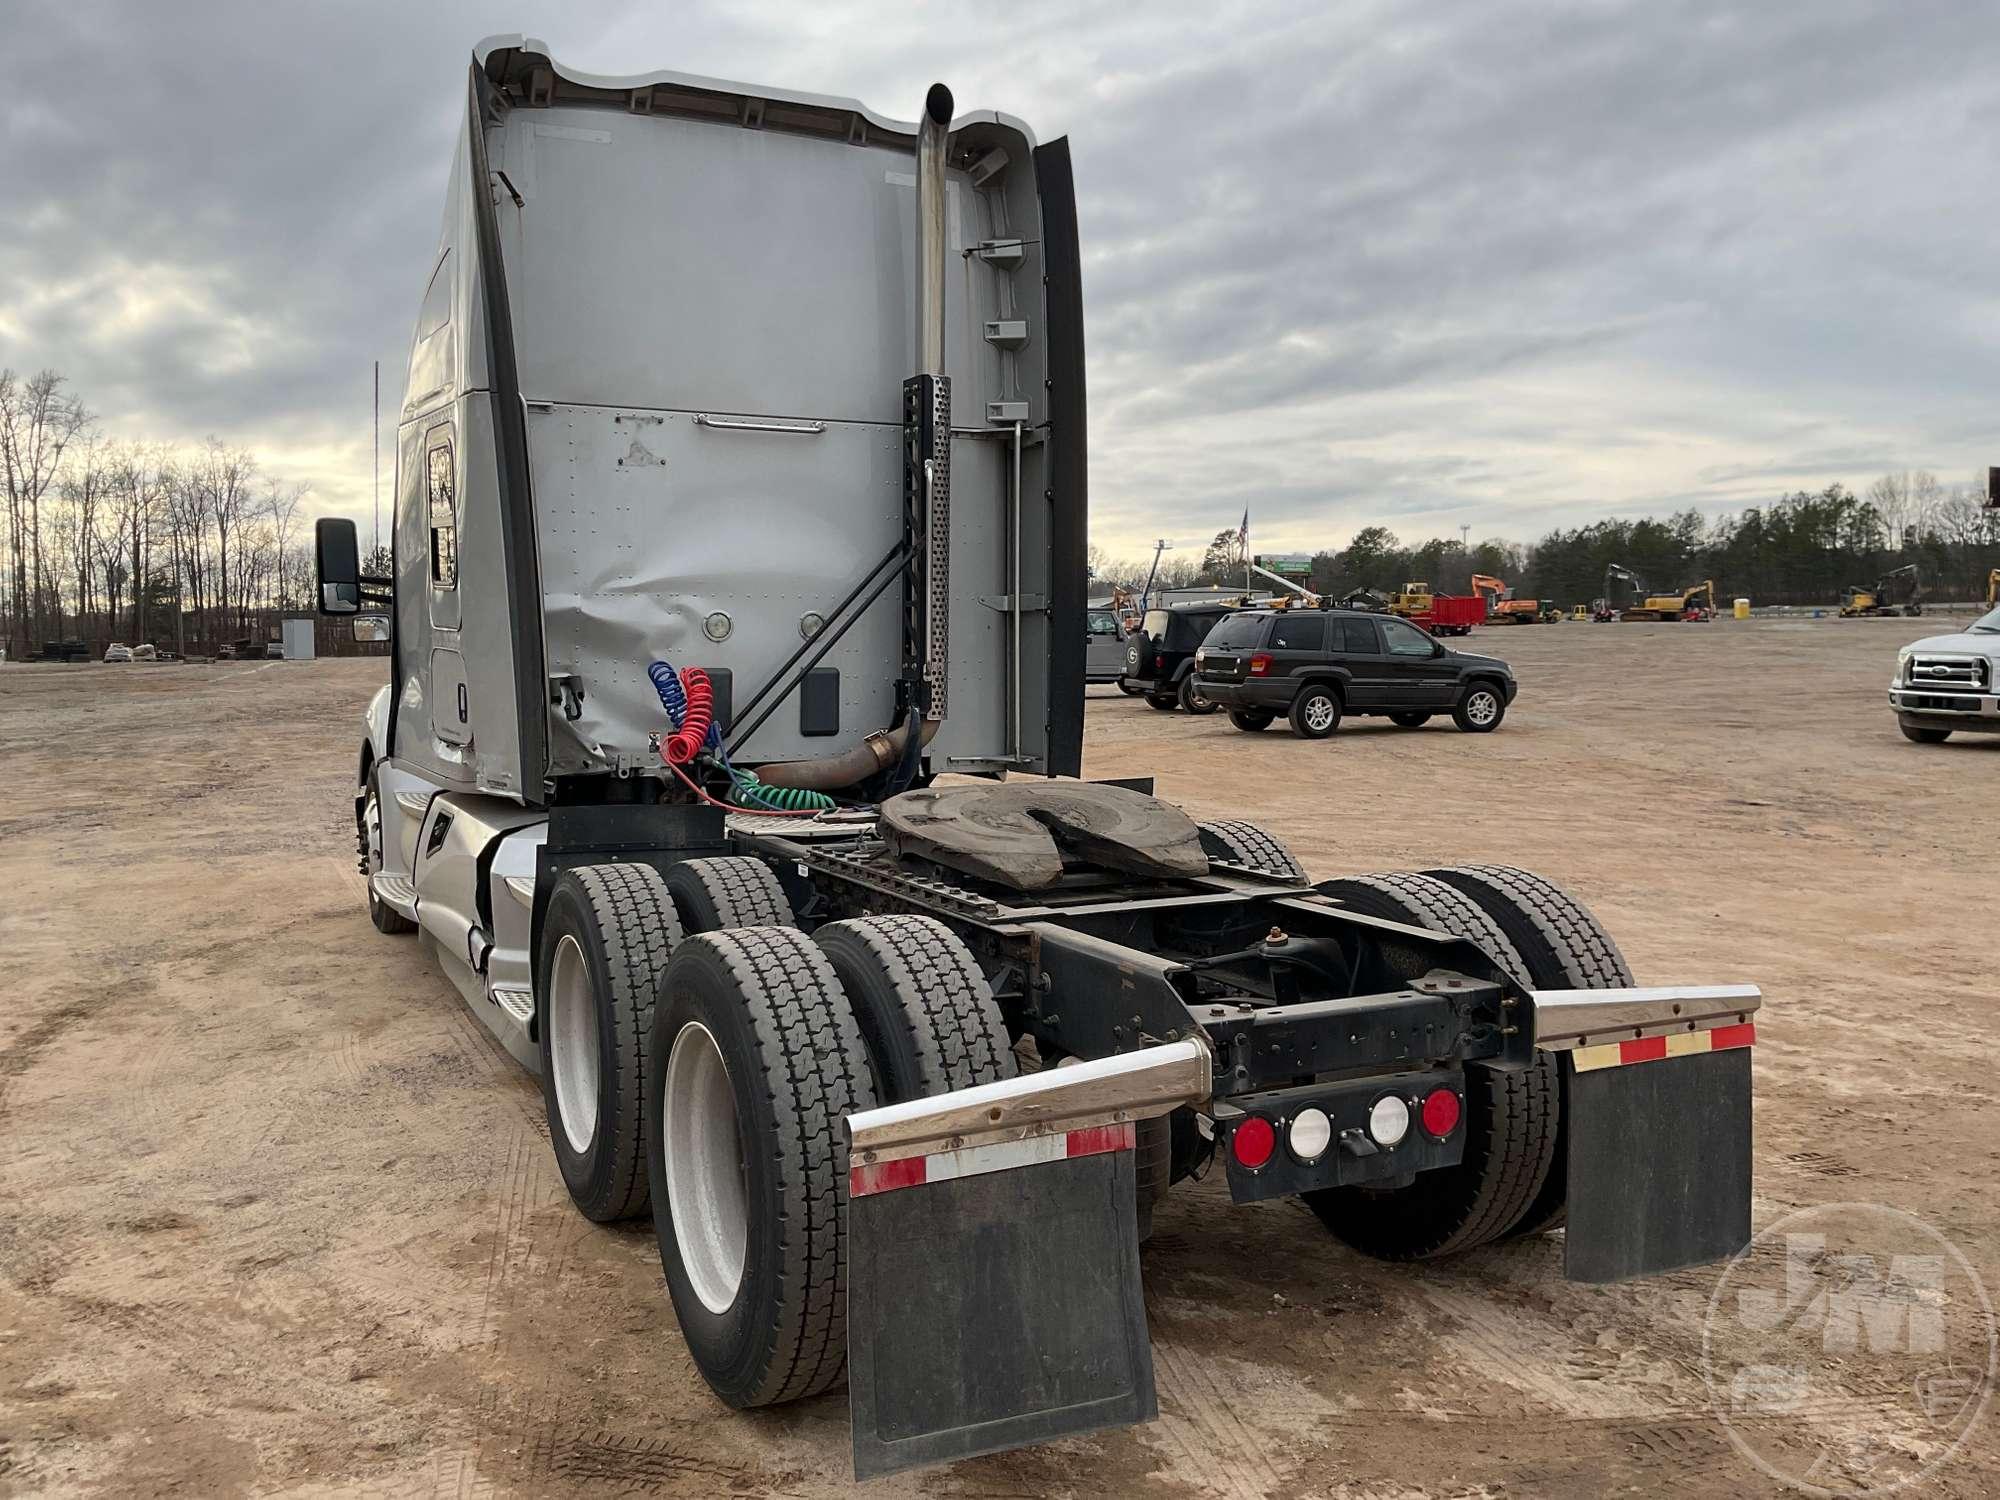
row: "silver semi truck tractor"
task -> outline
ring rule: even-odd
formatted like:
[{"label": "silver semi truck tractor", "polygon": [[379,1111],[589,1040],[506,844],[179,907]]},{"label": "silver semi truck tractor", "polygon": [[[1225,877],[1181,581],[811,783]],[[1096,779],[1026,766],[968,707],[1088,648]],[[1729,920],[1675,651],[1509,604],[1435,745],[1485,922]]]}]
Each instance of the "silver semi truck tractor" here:
[{"label": "silver semi truck tractor", "polygon": [[1275,830],[1190,819],[1139,783],[1082,782],[1087,434],[1078,235],[1068,144],[932,87],[914,124],[842,99],[663,72],[597,77],[559,64],[540,41],[508,35],[476,47],[399,420],[392,578],[362,575],[352,523],[319,523],[320,608],[392,637],[391,679],[370,704],[355,764],[355,833],[375,927],[416,937],[504,1046],[542,1081],[555,1161],[580,1212],[601,1222],[650,1213],[683,1339],[719,1399],[746,1408],[848,1387],[860,1476],[1151,1418],[1156,1410],[1138,1248],[1172,1184],[1212,1168],[1236,1203],[1299,1194],[1336,1239],[1369,1255],[1415,1262],[1565,1225],[1568,1275],[1608,1282],[1730,1255],[1749,1239],[1752,985],[1636,986],[1611,938],[1557,886],[1510,867],[1450,866],[1311,884]]}]

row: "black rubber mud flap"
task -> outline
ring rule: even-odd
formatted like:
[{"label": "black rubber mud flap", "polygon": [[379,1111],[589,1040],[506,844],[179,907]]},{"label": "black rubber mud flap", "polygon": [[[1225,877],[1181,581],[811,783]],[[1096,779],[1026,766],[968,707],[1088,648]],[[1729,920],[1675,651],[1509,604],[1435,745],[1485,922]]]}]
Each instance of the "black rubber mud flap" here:
[{"label": "black rubber mud flap", "polygon": [[1134,1152],[1119,1150],[852,1196],[849,1203],[848,1368],[855,1474],[859,1480],[1155,1418],[1158,1411],[1136,1241]]},{"label": "black rubber mud flap", "polygon": [[1570,1279],[1592,1283],[1612,1282],[1725,1259],[1741,1250],[1751,1237],[1751,1048],[1741,1047],[1580,1071],[1564,1059],[1568,1120],[1568,1209],[1565,1272]]}]

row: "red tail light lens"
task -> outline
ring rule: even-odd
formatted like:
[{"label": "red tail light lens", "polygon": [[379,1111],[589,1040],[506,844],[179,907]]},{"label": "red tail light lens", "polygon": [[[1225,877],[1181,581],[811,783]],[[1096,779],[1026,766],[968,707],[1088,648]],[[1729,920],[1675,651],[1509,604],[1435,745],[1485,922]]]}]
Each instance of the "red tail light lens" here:
[{"label": "red tail light lens", "polygon": [[1157,673],[1165,669],[1164,655],[1156,655],[1154,659],[1154,669]]},{"label": "red tail light lens", "polygon": [[1431,1135],[1440,1139],[1447,1137],[1456,1129],[1461,1117],[1461,1105],[1456,1091],[1446,1088],[1438,1088],[1429,1093],[1422,1102],[1421,1118],[1424,1129]]},{"label": "red tail light lens", "polygon": [[1263,676],[1268,674],[1271,664],[1271,657],[1264,654],[1252,655],[1249,661],[1248,668],[1249,675],[1258,676]]},{"label": "red tail light lens", "polygon": [[1247,1117],[1237,1124],[1231,1134],[1231,1151],[1239,1165],[1252,1170],[1260,1168],[1272,1158],[1276,1143],[1276,1132],[1271,1122],[1259,1116]]}]

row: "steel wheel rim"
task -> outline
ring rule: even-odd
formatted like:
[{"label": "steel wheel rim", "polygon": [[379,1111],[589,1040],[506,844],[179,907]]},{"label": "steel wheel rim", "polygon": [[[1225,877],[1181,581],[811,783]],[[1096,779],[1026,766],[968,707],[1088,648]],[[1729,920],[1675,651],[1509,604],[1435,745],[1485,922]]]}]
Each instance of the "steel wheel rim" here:
[{"label": "steel wheel rim", "polygon": [[1334,707],[1331,699],[1321,696],[1317,696],[1308,702],[1305,709],[1304,716],[1308,728],[1317,731],[1328,729],[1334,723]]},{"label": "steel wheel rim", "polygon": [[1477,725],[1488,725],[1497,717],[1498,706],[1496,697],[1488,691],[1480,691],[1475,693],[1468,699],[1466,712],[1469,720]]},{"label": "steel wheel rim", "polygon": [[666,1071],[661,1145],[669,1205],[681,1265],[698,1300],[710,1313],[723,1314],[733,1305],[740,1289],[747,1252],[748,1196],[734,1097],[726,1063],[712,1034],[700,1023],[689,1023],[675,1038]]},{"label": "steel wheel rim", "polygon": [[588,962],[576,937],[566,934],[560,939],[551,968],[549,1010],[551,1062],[560,1126],[572,1150],[580,1154],[588,1149],[595,1136],[600,1078],[600,1040],[597,1008],[591,986]]}]

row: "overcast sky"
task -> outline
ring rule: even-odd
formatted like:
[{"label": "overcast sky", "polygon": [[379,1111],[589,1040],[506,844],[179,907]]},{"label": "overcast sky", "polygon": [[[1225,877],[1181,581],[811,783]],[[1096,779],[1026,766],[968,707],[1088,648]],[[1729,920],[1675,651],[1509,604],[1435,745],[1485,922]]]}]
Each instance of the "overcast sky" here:
[{"label": "overcast sky", "polygon": [[1748,0],[1744,3],[1444,3],[1009,5],[723,4],[193,3],[0,0],[9,78],[0,107],[0,365],[65,370],[114,436],[224,437],[251,447],[281,476],[312,481],[319,509],[368,515],[370,361],[382,360],[386,411],[394,413],[475,40],[499,31],[541,36],[565,64],[611,74],[664,67],[857,98],[908,119],[933,78],[950,82],[962,108],[998,107],[1073,142],[1083,242],[1092,429],[1093,540],[1128,556],[1159,535],[1194,547],[1249,508],[1257,551],[1311,550],[1379,522],[1412,540],[1459,529],[1528,540],[1552,525],[1694,505],[1721,512],[1794,488],[1924,466],[1957,483],[1999,456],[2000,10],[1982,0]]}]

